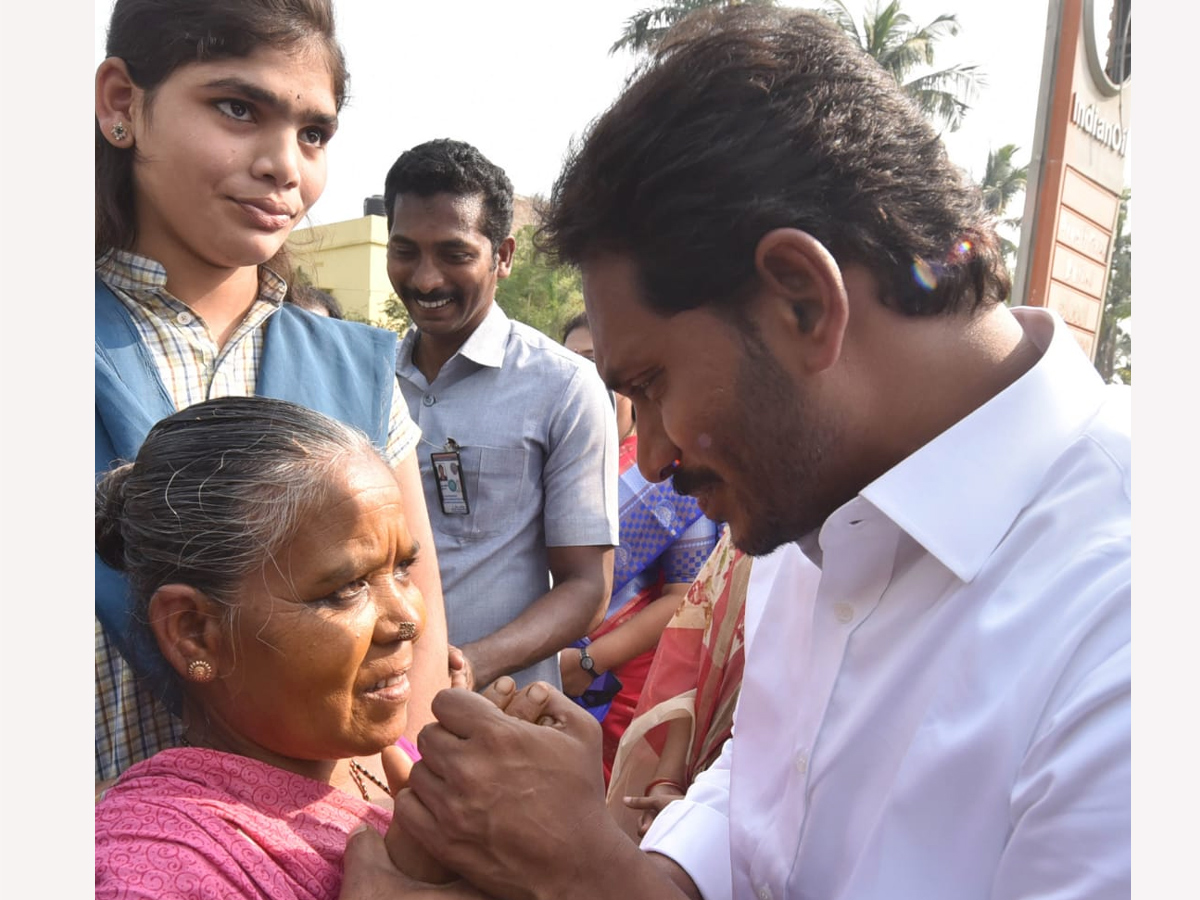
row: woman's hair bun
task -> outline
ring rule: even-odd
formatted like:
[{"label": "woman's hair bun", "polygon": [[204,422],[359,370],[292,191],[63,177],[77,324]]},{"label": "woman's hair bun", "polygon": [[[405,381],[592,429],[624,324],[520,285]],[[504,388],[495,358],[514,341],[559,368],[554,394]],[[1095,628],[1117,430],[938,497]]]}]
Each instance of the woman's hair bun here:
[{"label": "woman's hair bun", "polygon": [[97,481],[95,507],[96,552],[107,565],[118,571],[124,571],[124,540],[121,529],[124,518],[126,484],[133,469],[133,463],[124,463],[103,474]]}]

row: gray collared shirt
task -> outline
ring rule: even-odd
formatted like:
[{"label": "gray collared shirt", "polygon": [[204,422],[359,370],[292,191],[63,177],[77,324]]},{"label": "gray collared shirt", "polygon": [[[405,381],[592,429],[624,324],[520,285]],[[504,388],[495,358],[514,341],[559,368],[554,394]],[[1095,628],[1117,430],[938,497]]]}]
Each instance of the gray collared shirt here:
[{"label": "gray collared shirt", "polygon": [[[430,384],[412,361],[418,330],[410,329],[400,345],[397,367],[400,385],[412,416],[423,433],[418,459],[438,555],[451,643],[459,645],[478,640],[506,625],[551,587],[546,547],[616,545],[619,540],[617,501],[617,437],[611,402],[593,365],[530,327],[510,320],[494,302],[485,319]],[[446,515],[439,500],[430,453],[443,450],[450,438],[459,446],[469,515]],[[559,686],[561,680],[555,655],[513,675],[519,686],[540,679]]]}]

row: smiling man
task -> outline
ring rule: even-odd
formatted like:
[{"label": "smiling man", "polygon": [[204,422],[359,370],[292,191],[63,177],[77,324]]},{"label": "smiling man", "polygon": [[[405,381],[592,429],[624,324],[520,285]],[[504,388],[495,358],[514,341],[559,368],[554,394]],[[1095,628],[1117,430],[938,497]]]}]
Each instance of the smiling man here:
[{"label": "smiling man", "polygon": [[588,631],[607,604],[611,585],[612,548],[617,542],[615,425],[608,399],[593,367],[530,327],[509,320],[493,299],[498,281],[509,274],[516,242],[511,234],[512,186],[504,172],[467,143],[436,139],[405,152],[389,171],[384,188],[389,223],[388,274],[413,323],[399,350],[397,370],[405,398],[424,435],[420,463],[441,569],[451,641],[463,650],[471,683],[480,687],[507,673],[523,684],[538,678],[559,685],[557,651]]},{"label": "smiling man", "polygon": [[[495,897],[732,898],[850,900],[1116,900],[1130,896],[1130,426],[1128,390],[1104,385],[1061,317],[1044,309],[1006,306],[1010,279],[979,191],[952,165],[934,131],[892,77],[820,14],[740,3],[685,19],[570,157],[555,187],[542,237],[559,258],[580,265],[598,369],[609,386],[635,400],[641,472],[695,494],[709,516],[727,520],[735,545],[759,556],[746,602],[746,666],[731,737],[718,760],[660,813],[638,848],[607,813],[597,759],[598,727],[560,693],[535,684],[498,708],[467,692],[442,691],[395,817],[437,859]],[[368,837],[351,840],[346,883],[381,846]]]}]

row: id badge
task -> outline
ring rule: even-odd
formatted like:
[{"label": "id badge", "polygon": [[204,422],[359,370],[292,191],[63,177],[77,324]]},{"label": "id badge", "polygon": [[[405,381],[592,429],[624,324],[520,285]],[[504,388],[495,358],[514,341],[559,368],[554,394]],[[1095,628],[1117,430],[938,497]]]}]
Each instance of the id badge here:
[{"label": "id badge", "polygon": [[457,450],[446,450],[431,453],[430,457],[442,511],[445,515],[466,515],[470,513],[468,498],[466,493],[460,454]]}]

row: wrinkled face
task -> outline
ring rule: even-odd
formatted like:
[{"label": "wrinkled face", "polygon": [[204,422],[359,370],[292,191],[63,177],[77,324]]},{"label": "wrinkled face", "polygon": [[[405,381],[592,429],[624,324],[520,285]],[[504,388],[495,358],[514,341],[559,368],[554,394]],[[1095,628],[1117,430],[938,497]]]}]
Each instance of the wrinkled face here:
[{"label": "wrinkled face", "polygon": [[703,307],[665,317],[644,306],[633,264],[624,256],[598,256],[582,266],[584,295],[599,372],[611,388],[632,398],[637,415],[639,468],[648,480],[662,481],[678,460],[673,483],[679,492],[695,496],[707,517],[728,523],[734,544],[749,554],[761,555],[818,527],[832,508],[823,481],[828,453],[837,431],[755,334]]},{"label": "wrinkled face", "polygon": [[484,212],[482,196],[441,193],[428,197],[400,193],[395,200],[388,249],[388,276],[413,322],[423,333],[459,347],[488,315],[498,281],[509,274],[512,250],[508,243],[496,249],[480,229]]},{"label": "wrinkled face", "polygon": [[416,550],[402,514],[401,494],[392,472],[379,458],[358,456],[336,466],[327,496],[305,515],[302,528],[275,562],[247,580],[232,618],[210,709],[253,755],[256,748],[279,757],[302,760],[329,760],[376,752],[399,738],[406,721],[414,638],[424,627],[424,602],[408,575]]},{"label": "wrinkled face", "polygon": [[137,231],[136,250],[161,262],[173,275],[177,269],[198,266],[224,269],[261,264],[276,254],[293,228],[323,191],[326,179],[326,144],[336,127],[336,106],[330,73],[320,50],[314,44],[286,51],[261,47],[247,57],[186,64],[173,72],[148,99],[138,90],[132,111],[135,160],[133,170]]}]

